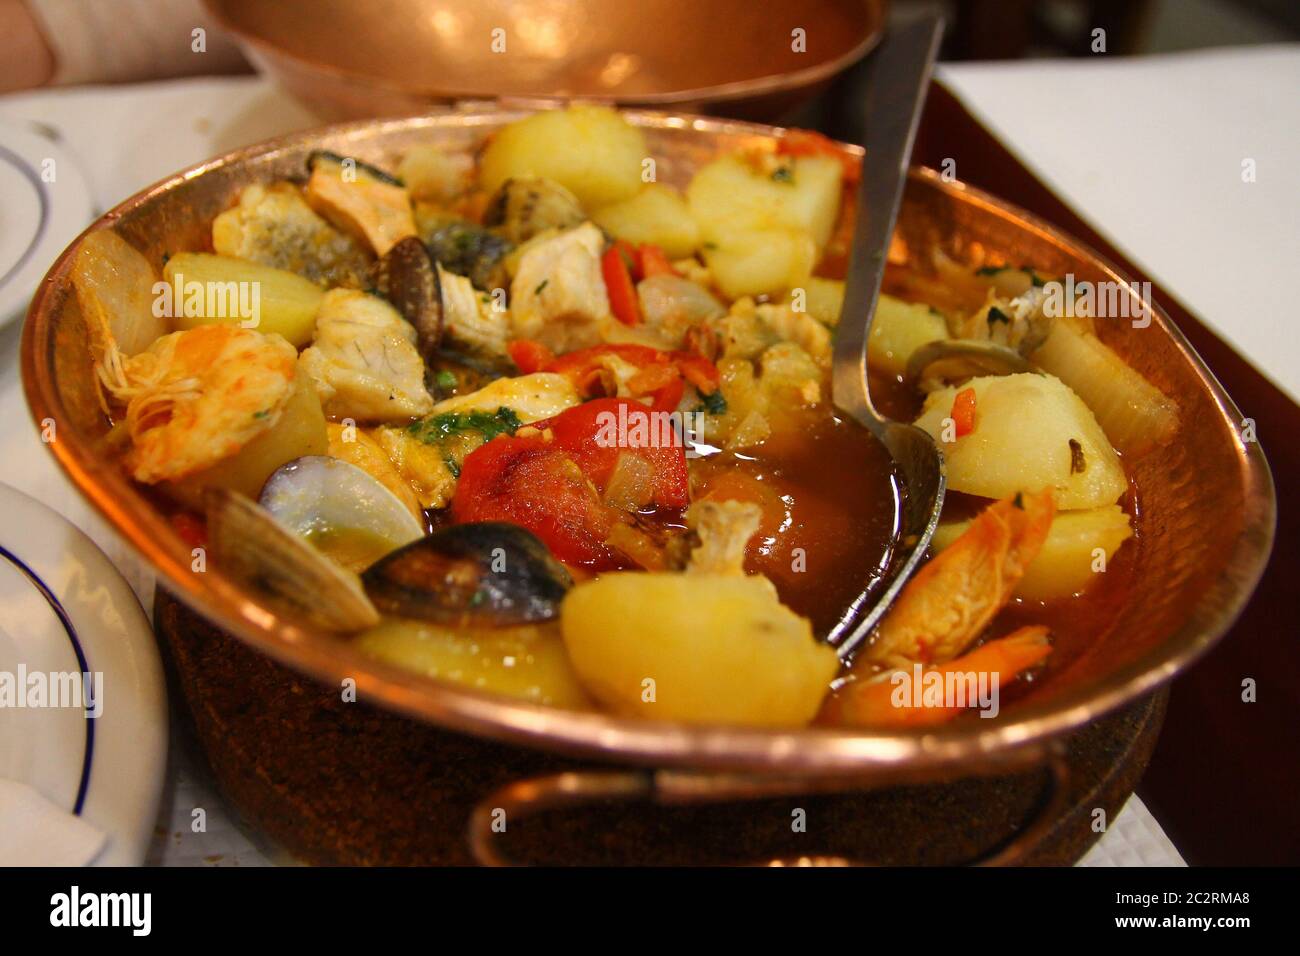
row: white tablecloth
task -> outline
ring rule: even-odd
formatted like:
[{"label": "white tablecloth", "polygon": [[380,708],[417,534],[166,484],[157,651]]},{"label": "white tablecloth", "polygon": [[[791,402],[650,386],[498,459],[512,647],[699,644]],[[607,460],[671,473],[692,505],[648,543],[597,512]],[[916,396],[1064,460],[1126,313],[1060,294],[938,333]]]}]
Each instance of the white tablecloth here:
[{"label": "white tablecloth", "polygon": [[[939,76],[1034,170],[1140,266],[1165,285],[1293,397],[1300,396],[1300,337],[1291,332],[1291,270],[1299,259],[1300,192],[1292,179],[1300,144],[1300,46],[1136,60],[1100,56],[1091,60],[945,66]],[[262,79],[245,77],[47,91],[0,97],[0,119],[32,122],[52,130],[80,161],[101,211],[178,169],[241,145],[317,124],[314,116]],[[70,486],[38,439],[22,398],[17,362],[18,325],[0,331],[0,480],[39,498],[88,531],[120,568],[148,608],[152,604],[152,577]],[[260,864],[283,857],[233,822],[206,780],[194,753],[173,752],[168,795],[151,861],[161,863]],[[1086,859],[1085,864],[1182,863],[1176,851],[1135,797]],[[189,832],[190,809],[207,808],[208,833]],[[1255,182],[1242,182],[1244,160],[1254,160]]]}]

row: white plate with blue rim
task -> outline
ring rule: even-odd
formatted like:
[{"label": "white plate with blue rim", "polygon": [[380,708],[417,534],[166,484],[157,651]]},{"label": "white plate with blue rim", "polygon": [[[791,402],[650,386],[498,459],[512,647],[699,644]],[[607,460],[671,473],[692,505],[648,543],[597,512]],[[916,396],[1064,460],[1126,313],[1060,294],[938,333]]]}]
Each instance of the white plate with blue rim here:
[{"label": "white plate with blue rim", "polygon": [[[30,787],[48,802],[85,822],[106,836],[102,846],[88,863],[107,866],[140,865],[152,840],[165,773],[168,730],[167,696],[161,663],[150,625],[133,591],[91,539],[50,508],[7,486],[0,486],[0,667],[0,779]],[[0,828],[24,826],[24,820],[0,819]]]},{"label": "white plate with blue rim", "polygon": [[89,187],[74,158],[54,140],[34,127],[7,121],[0,124],[0,328],[23,315],[40,280],[58,255],[96,217]]}]

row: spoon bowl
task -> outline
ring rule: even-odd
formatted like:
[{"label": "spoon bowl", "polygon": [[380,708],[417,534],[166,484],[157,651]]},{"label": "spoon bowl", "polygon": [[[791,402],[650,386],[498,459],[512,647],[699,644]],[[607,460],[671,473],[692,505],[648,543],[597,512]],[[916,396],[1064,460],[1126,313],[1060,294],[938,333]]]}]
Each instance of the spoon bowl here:
[{"label": "spoon bowl", "polygon": [[942,19],[925,15],[889,32],[870,62],[866,117],[866,147],[857,199],[857,221],[834,352],[832,389],[836,407],[870,430],[887,449],[901,477],[896,547],[886,572],[870,582],[825,638],[846,661],[870,634],[920,564],[939,519],[946,487],[943,456],[930,435],[917,427],[883,417],[872,404],[867,385],[867,345],[881,287],[888,250],[908,176],[909,161],[941,35]]}]

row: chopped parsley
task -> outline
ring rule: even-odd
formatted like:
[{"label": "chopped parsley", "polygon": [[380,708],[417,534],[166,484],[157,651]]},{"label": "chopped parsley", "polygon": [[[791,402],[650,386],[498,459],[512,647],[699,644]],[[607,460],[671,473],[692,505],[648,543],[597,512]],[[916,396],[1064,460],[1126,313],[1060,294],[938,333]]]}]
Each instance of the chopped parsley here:
[{"label": "chopped parsley", "polygon": [[458,381],[454,373],[448,370],[444,369],[438,371],[435,376],[435,383],[440,389],[449,390],[456,387]]},{"label": "chopped parsley", "polygon": [[478,431],[487,442],[501,434],[512,434],[523,425],[514,411],[506,407],[500,407],[495,412],[473,411],[464,413],[448,412],[426,418],[407,426],[408,432],[414,437],[426,444],[434,444],[469,431]]},{"label": "chopped parsley", "polygon": [[270,409],[259,410],[251,414],[254,419],[261,420],[267,418],[270,414]]},{"label": "chopped parsley", "polygon": [[976,269],[975,274],[981,276],[994,276],[1008,267],[1002,266],[985,266]]},{"label": "chopped parsley", "polygon": [[549,279],[543,279],[534,289],[534,295],[540,295],[543,290],[545,289],[549,282]]},{"label": "chopped parsley", "polygon": [[1010,325],[1010,318],[996,306],[990,306],[987,319],[988,323],[1000,322]]},{"label": "chopped parsley", "polygon": [[726,401],[720,390],[716,390],[708,394],[701,396],[702,401],[700,406],[697,407],[697,411],[702,410],[710,414],[717,415],[721,415],[726,413],[728,406]]},{"label": "chopped parsley", "polygon": [[774,182],[789,183],[793,183],[794,179],[794,171],[792,166],[788,165],[783,165],[776,168],[771,174],[771,178]]},{"label": "chopped parsley", "polygon": [[1024,510],[1023,493],[1017,492],[1013,500],[1013,506],[1020,510]]},{"label": "chopped parsley", "polygon": [[443,459],[446,466],[454,478],[459,479],[461,472],[461,465],[452,455],[446,455]]}]

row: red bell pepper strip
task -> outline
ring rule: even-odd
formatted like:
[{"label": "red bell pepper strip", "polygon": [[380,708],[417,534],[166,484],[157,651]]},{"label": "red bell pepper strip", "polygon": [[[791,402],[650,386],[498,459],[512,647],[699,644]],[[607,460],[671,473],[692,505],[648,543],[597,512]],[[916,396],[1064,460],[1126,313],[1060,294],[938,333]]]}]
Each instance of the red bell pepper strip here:
[{"label": "red bell pepper strip", "polygon": [[606,250],[601,261],[602,274],[607,290],[611,311],[617,320],[628,326],[637,326],[641,321],[639,303],[628,267],[619,249],[615,246]]},{"label": "red bell pepper strip", "polygon": [[555,361],[555,355],[547,346],[534,341],[521,339],[508,343],[507,350],[510,357],[522,374],[529,374],[543,370],[547,365]]},{"label": "red bell pepper strip", "polygon": [[659,275],[678,275],[663,249],[654,244],[641,244],[637,250],[637,269],[640,279],[644,279]]},{"label": "red bell pepper strip", "polygon": [[955,397],[950,415],[954,423],[955,438],[961,438],[971,433],[975,429],[977,408],[976,401],[976,394],[973,388],[968,387],[958,392]]},{"label": "red bell pepper strip", "polygon": [[[602,358],[613,354],[641,370],[629,383],[634,395],[652,397],[654,409],[674,411],[684,392],[683,378],[705,395],[717,390],[721,378],[714,363],[696,353],[683,351],[668,352],[645,346],[630,344],[611,344],[591,347],[564,354],[545,366],[543,371],[562,373],[571,379],[584,397],[597,397],[596,387],[603,369]],[[666,370],[671,370],[677,381],[673,383]]]},{"label": "red bell pepper strip", "polygon": [[638,274],[639,264],[639,257],[636,248],[628,241],[619,239],[614,241],[612,248],[618,251],[634,281],[640,278]]},{"label": "red bell pepper strip", "polygon": [[715,364],[707,358],[696,353],[679,351],[672,354],[673,361],[682,376],[689,382],[703,395],[708,395],[718,390],[720,383],[720,374]]}]

